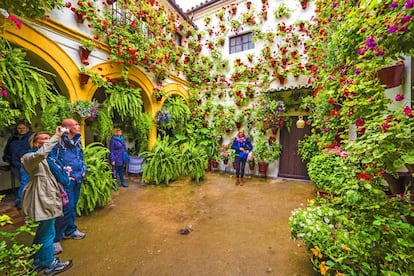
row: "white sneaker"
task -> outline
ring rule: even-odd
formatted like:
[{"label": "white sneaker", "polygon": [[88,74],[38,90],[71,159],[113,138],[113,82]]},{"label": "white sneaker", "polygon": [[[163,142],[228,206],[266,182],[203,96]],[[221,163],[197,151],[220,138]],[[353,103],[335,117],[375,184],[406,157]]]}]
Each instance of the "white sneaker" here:
[{"label": "white sneaker", "polygon": [[73,239],[78,240],[83,239],[86,235],[85,233],[81,232],[78,230],[75,231],[75,232],[70,235],[64,235],[63,239]]},{"label": "white sneaker", "polygon": [[62,253],[63,250],[61,245],[60,242],[56,242],[53,244],[54,248],[54,254],[56,255]]}]

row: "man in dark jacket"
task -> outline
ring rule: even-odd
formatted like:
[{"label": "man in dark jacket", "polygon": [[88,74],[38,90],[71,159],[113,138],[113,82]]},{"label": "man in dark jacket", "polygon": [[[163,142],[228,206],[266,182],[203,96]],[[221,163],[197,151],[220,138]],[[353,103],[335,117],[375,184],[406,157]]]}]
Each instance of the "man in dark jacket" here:
[{"label": "man in dark jacket", "polygon": [[86,173],[86,166],[84,162],[84,156],[81,142],[80,125],[75,119],[64,119],[61,124],[61,126],[66,127],[69,132],[63,135],[59,144],[55,146],[51,154],[57,158],[62,163],[69,174],[70,184],[66,187],[66,191],[69,198],[69,204],[63,207],[63,212],[64,216],[57,218],[55,222],[56,234],[54,242],[55,252],[56,253],[63,251],[60,244],[61,238],[70,239],[83,239],[85,234],[78,230],[75,223],[76,213],[76,206],[79,199],[82,180]]},{"label": "man in dark jacket", "polygon": [[[21,172],[22,168],[20,159],[23,155],[29,151],[30,147],[29,142],[29,138],[34,133],[30,130],[28,125],[22,122],[17,124],[16,131],[9,139],[4,150],[3,161],[7,162],[10,164],[12,175],[12,183],[13,189],[15,186],[15,178],[17,178],[20,184],[22,181],[22,176]],[[19,205],[20,201],[20,197],[21,193],[19,195],[16,200],[16,204]],[[22,182],[28,182],[27,180]]]}]

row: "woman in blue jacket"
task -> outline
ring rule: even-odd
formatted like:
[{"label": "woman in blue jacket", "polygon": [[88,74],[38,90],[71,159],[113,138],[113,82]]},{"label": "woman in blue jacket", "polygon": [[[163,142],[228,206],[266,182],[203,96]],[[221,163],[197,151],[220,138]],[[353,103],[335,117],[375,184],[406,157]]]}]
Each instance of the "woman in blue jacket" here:
[{"label": "woman in blue jacket", "polygon": [[113,128],[113,135],[110,141],[109,146],[110,154],[109,159],[111,164],[114,168],[114,178],[117,178],[118,176],[122,186],[124,187],[128,187],[125,181],[124,176],[124,160],[125,162],[124,155],[127,155],[127,151],[126,146],[122,132],[121,128]]},{"label": "woman in blue jacket", "polygon": [[233,141],[231,148],[235,150],[236,173],[236,183],[234,184],[242,186],[244,185],[243,180],[245,168],[245,166],[248,154],[252,151],[253,147],[249,138],[246,134],[245,136],[244,130],[239,130],[238,134],[237,135]]}]

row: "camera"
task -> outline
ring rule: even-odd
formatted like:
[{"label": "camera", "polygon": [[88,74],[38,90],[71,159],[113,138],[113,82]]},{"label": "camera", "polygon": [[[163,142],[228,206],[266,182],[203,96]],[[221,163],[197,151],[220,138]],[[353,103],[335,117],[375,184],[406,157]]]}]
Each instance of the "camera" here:
[{"label": "camera", "polygon": [[60,127],[60,129],[59,129],[61,133],[69,133],[69,129],[65,127]]}]

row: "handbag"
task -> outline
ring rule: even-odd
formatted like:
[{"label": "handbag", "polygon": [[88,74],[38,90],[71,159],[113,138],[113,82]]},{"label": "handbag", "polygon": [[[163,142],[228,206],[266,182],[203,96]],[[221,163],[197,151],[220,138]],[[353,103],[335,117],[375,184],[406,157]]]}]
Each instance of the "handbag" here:
[{"label": "handbag", "polygon": [[69,199],[67,194],[62,184],[58,182],[57,182],[61,195],[62,200],[62,204],[63,206],[67,206],[69,203]]},{"label": "handbag", "polygon": [[130,159],[130,158],[127,152],[125,150],[123,153],[123,162],[125,163],[129,163]]},{"label": "handbag", "polygon": [[247,159],[248,154],[245,152],[240,152],[239,156],[240,156],[241,159]]}]

